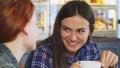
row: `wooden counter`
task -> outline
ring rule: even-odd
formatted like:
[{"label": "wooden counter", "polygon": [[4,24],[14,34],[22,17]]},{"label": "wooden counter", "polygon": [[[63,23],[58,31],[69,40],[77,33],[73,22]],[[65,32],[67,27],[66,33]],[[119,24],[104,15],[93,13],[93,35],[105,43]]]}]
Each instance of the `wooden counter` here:
[{"label": "wooden counter", "polygon": [[119,41],[120,43],[120,38],[111,37],[107,38],[109,37],[105,38],[107,37],[103,38],[98,38],[100,37],[96,38],[97,37],[93,38],[96,42],[118,42]]}]

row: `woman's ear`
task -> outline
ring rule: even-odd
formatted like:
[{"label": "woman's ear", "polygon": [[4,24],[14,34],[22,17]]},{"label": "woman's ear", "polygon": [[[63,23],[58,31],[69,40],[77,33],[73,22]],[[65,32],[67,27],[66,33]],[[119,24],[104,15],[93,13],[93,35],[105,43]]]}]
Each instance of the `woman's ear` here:
[{"label": "woman's ear", "polygon": [[28,35],[29,31],[29,27],[30,29],[29,24],[31,23],[29,23],[24,27],[23,31],[22,29],[23,34]]},{"label": "woman's ear", "polygon": [[26,35],[28,35],[27,31],[24,29],[22,32]]},{"label": "woman's ear", "polygon": [[89,34],[88,39],[92,39],[92,33],[90,31]]},{"label": "woman's ear", "polygon": [[92,37],[92,33],[90,32],[89,31],[89,36]]}]

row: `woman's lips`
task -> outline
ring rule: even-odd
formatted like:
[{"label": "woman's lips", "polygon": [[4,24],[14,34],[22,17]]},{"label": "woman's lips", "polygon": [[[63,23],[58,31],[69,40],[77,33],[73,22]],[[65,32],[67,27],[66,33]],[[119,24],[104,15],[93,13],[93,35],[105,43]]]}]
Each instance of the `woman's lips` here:
[{"label": "woman's lips", "polygon": [[76,47],[78,44],[78,42],[71,42],[67,41],[67,46],[74,47]]}]

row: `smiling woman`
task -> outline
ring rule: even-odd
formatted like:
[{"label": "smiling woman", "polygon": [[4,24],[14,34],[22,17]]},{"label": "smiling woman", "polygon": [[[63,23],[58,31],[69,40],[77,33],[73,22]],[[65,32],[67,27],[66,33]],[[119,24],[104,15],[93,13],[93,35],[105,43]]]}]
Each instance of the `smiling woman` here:
[{"label": "smiling woman", "polygon": [[[62,6],[62,7],[58,13],[55,21],[53,33],[52,35],[43,41],[39,43],[37,48],[35,51],[31,52],[28,59],[26,64],[26,68],[77,68],[77,67],[79,68],[79,61],[100,61],[104,64],[108,64],[110,65],[106,65],[105,68],[109,68],[112,63],[112,66],[111,67],[115,66],[118,60],[118,56],[117,56],[113,53],[109,51],[106,51],[102,52],[102,56],[101,57],[99,51],[97,48],[96,41],[95,43],[93,39],[92,41],[92,36],[91,38],[94,28],[94,24],[95,20],[92,9],[91,8],[86,2],[82,1],[71,1]],[[114,59],[112,58],[111,60],[111,57],[114,57]],[[107,60],[108,59],[110,60]]]}]

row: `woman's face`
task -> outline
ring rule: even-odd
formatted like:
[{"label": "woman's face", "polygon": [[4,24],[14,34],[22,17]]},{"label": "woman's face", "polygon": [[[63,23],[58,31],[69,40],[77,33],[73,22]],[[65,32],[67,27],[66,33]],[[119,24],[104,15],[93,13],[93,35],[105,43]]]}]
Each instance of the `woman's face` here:
[{"label": "woman's face", "polygon": [[24,40],[25,44],[25,47],[27,51],[36,49],[36,43],[38,35],[38,30],[37,19],[35,15],[33,15],[30,22],[26,25],[26,31],[27,35],[26,35]]},{"label": "woman's face", "polygon": [[66,18],[61,21],[61,38],[64,45],[69,52],[71,56],[75,56],[74,55],[86,42],[88,38],[90,32],[89,27],[89,22],[84,18],[78,15],[74,15],[76,16],[68,17]]}]

